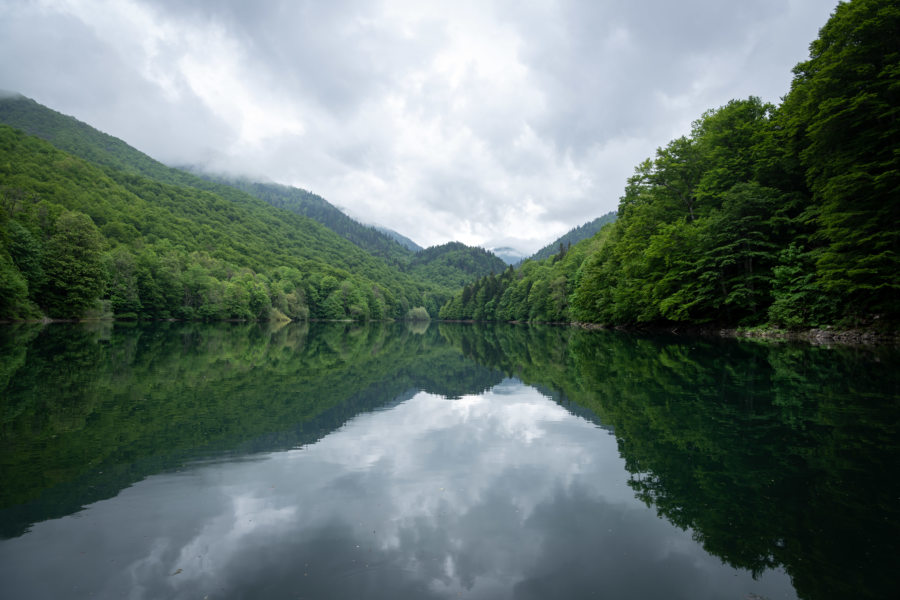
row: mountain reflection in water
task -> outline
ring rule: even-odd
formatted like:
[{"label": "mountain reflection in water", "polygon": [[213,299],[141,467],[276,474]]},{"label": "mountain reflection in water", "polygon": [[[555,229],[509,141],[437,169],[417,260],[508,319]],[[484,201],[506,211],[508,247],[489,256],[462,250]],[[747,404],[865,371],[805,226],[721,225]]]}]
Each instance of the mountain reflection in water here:
[{"label": "mountain reflection in water", "polygon": [[1,341],[4,428],[0,517],[0,596],[37,598],[470,597],[792,598],[883,597],[895,583],[898,489],[890,474],[896,466],[897,384],[895,352],[643,337],[557,328],[438,326],[413,331],[403,325],[292,325],[287,326],[167,324],[149,326],[8,328]]}]

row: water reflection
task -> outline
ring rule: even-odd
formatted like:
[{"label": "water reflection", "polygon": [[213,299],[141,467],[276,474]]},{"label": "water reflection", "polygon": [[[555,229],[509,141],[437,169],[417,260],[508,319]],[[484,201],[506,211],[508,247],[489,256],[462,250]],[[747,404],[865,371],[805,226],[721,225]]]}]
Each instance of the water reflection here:
[{"label": "water reflection", "polygon": [[557,328],[380,325],[369,327],[338,325],[115,325],[0,329],[0,444],[0,557],[0,597],[498,597],[773,598],[891,597],[894,590],[898,532],[897,434],[898,360],[896,350],[829,349],[700,339],[658,338]]},{"label": "water reflection", "polygon": [[[749,592],[780,598],[791,588],[785,577],[772,572],[755,582],[749,573],[733,572],[700,548],[688,534],[659,519],[635,499],[624,474],[614,438],[517,381],[508,379],[488,393],[451,400],[424,392],[389,410],[360,415],[333,434],[306,448],[237,460],[195,465],[181,473],[151,477],[110,500],[93,505],[79,515],[36,525],[30,535],[0,547],[3,580],[10,584],[27,582],[31,597],[58,597],[71,588],[108,597],[184,598],[221,597],[411,597],[532,598],[593,596],[598,590],[614,597],[668,597],[672,590],[693,598],[743,597]],[[40,578],[47,565],[28,552],[53,545],[55,557],[54,579]]]},{"label": "water reflection", "polygon": [[142,326],[105,323],[91,326],[66,325],[0,328],[0,352],[6,380],[0,400],[4,418],[0,454],[0,490],[0,536],[21,535],[30,523],[75,512],[87,503],[111,496],[141,478],[198,458],[288,448],[314,442],[360,412],[377,408],[424,388],[450,397],[487,388],[503,379],[498,371],[472,364],[438,335],[437,330],[413,332],[404,324],[370,326],[293,324],[277,328],[254,324],[212,326],[193,323]]},{"label": "water reflection", "polygon": [[883,598],[896,596],[900,530],[900,481],[894,475],[900,462],[899,432],[900,356],[896,348],[830,348],[711,339],[627,335],[614,332],[581,332],[568,329],[493,329],[486,337],[472,330],[450,328],[445,332],[476,361],[518,374],[526,382],[550,384],[580,406],[589,407],[601,421],[613,427],[635,494],[676,526],[690,529],[707,550],[733,566],[759,573],[778,565],[786,568],[801,598]]}]

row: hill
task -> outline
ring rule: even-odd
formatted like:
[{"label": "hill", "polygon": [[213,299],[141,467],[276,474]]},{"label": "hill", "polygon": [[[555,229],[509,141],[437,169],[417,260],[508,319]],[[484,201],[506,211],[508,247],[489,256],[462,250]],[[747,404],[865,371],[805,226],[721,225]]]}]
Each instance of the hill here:
[{"label": "hill", "polygon": [[409,272],[421,279],[427,280],[454,289],[485,275],[502,272],[507,266],[503,260],[483,248],[467,246],[459,242],[451,242],[443,245],[430,247],[417,253],[409,265]]},{"label": "hill", "polygon": [[[319,196],[298,188],[274,184],[199,175],[164,165],[123,142],[71,117],[57,112],[21,95],[0,98],[0,121],[48,141],[56,147],[85,160],[116,181],[128,181],[127,175],[145,178],[162,184],[211,193],[222,200],[265,213],[264,204],[305,217],[325,226],[372,257],[377,257],[385,265],[376,267],[357,252],[331,251],[332,242],[319,242],[319,248],[328,255],[323,262],[351,272],[358,267],[392,274],[380,289],[413,286],[418,292],[404,295],[408,301],[425,306],[433,316],[441,304],[436,298],[448,298],[454,288],[496,270],[497,264],[484,259],[484,250],[457,245],[439,247],[418,258],[410,248],[422,249],[412,241],[389,230],[385,233],[357,222]],[[415,294],[425,294],[418,300],[414,300]],[[454,256],[441,257],[447,251]]]},{"label": "hill", "polygon": [[57,148],[72,154],[102,168],[140,175],[162,182],[179,185],[200,185],[201,189],[206,189],[201,180],[183,171],[172,169],[148,156],[119,139],[102,132],[72,117],[58,112],[20,94],[0,97],[0,122],[50,142]]},{"label": "hill", "polygon": [[371,225],[377,230],[389,236],[405,247],[413,252],[417,252],[423,250],[424,248],[409,238],[393,230],[383,226],[377,225]]},{"label": "hill", "polygon": [[616,211],[612,211],[580,226],[574,228],[559,238],[542,248],[529,258],[538,261],[547,259],[555,254],[559,254],[560,248],[567,248],[583,240],[591,237],[595,234],[604,226],[615,221],[617,217]]},{"label": "hill", "polygon": [[[136,151],[117,141],[102,149],[85,142],[85,138],[110,142],[93,129],[75,139],[82,154],[101,157],[101,164],[94,164],[8,126],[0,127],[0,318],[73,317],[98,310],[98,300],[116,315],[147,318],[262,319],[273,317],[378,319],[403,317],[412,306],[423,305],[433,314],[447,291],[400,272],[310,219],[273,206],[226,185],[223,193],[161,180],[199,179],[168,168],[138,153],[142,168],[118,169],[113,164],[129,164]],[[162,173],[160,180],[136,173]]]},{"label": "hill", "polygon": [[245,179],[237,179],[200,174],[203,178],[234,187],[265,201],[270,204],[313,219],[370,253],[385,259],[388,263],[398,267],[407,264],[412,257],[413,252],[398,240],[372,226],[364,225],[352,218],[320,196],[299,188],[279,184],[255,182]]}]

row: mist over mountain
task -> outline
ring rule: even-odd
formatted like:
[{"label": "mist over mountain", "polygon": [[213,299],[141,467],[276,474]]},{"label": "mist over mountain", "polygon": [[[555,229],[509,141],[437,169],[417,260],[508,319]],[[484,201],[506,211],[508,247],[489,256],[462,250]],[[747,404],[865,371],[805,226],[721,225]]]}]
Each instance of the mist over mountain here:
[{"label": "mist over mountain", "polygon": [[513,265],[518,263],[528,257],[523,252],[512,247],[505,246],[491,249],[491,251],[504,261],[507,265]]},{"label": "mist over mountain", "polygon": [[617,219],[617,214],[614,210],[583,224],[574,228],[565,234],[539,250],[529,258],[533,260],[543,260],[559,253],[561,247],[565,248],[591,237],[606,225],[613,222]]},{"label": "mist over mountain", "polygon": [[3,289],[0,318],[76,317],[88,314],[136,318],[229,319],[314,318],[368,320],[404,318],[417,305],[433,316],[456,287],[499,268],[483,249],[454,243],[414,253],[389,236],[357,222],[319,196],[297,188],[247,180],[204,177],[164,165],[122,141],[18,94],[0,98],[0,172],[0,197],[6,210],[0,212],[0,285]]},{"label": "mist over mountain", "polygon": [[405,247],[413,252],[418,252],[424,249],[424,248],[409,238],[389,228],[379,225],[370,225],[376,230],[389,236]]}]

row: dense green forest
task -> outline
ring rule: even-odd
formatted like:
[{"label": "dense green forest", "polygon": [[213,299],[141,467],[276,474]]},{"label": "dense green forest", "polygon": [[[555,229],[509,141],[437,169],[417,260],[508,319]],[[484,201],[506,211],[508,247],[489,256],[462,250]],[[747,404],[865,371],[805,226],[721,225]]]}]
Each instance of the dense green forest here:
[{"label": "dense green forest", "polygon": [[408,263],[414,253],[390,236],[370,226],[366,226],[353,219],[318,195],[299,188],[276,184],[257,182],[240,178],[214,177],[207,175],[200,175],[208,179],[234,187],[263,200],[270,204],[308,217],[324,225],[370,253],[385,259],[388,263],[400,268]]},{"label": "dense green forest", "polygon": [[421,280],[430,282],[455,290],[464,284],[485,275],[502,270],[506,265],[500,258],[481,248],[468,246],[457,241],[414,251],[393,237],[371,226],[366,226],[351,218],[319,196],[298,188],[274,184],[269,184],[237,179],[218,178],[213,180],[233,186],[271,204],[306,216],[324,225],[373,255],[381,257],[392,266],[409,273]]},{"label": "dense green forest", "polygon": [[791,89],[778,107],[752,96],[704,113],[693,125],[690,134],[673,140],[636,168],[620,201],[617,221],[598,234],[538,264],[529,263],[498,278],[489,276],[463,288],[439,313],[446,319],[577,321],[608,324],[673,323],[793,327],[829,326],[895,328],[900,317],[900,123],[900,6],[878,0],[857,0],[839,5],[810,48],[810,59],[795,66]]},{"label": "dense green forest", "polygon": [[[48,139],[54,146],[10,127],[0,126],[0,319],[55,318],[112,315],[122,318],[239,319],[305,318],[372,320],[405,318],[415,307],[435,317],[441,305],[461,283],[491,272],[495,264],[482,258],[483,250],[460,245],[417,255],[381,233],[356,223],[322,199],[306,193],[321,210],[310,220],[290,201],[303,190],[263,184],[229,185],[164,166],[117,139],[18,95],[0,100],[0,120]],[[344,236],[336,232],[334,212],[350,222]],[[279,197],[288,210],[273,207]]]},{"label": "dense green forest", "polygon": [[614,222],[617,217],[617,213],[613,211],[574,228],[562,236],[539,250],[529,258],[532,260],[539,261],[548,259],[564,250],[569,249],[572,245],[589,238],[593,236],[603,228],[606,224]]},{"label": "dense green forest", "polygon": [[450,242],[445,244],[427,248],[415,254],[407,267],[410,273],[421,279],[434,282],[451,288],[455,290],[465,283],[483,275],[499,272],[506,268],[506,263],[494,254],[482,248],[470,247],[458,242]]}]

